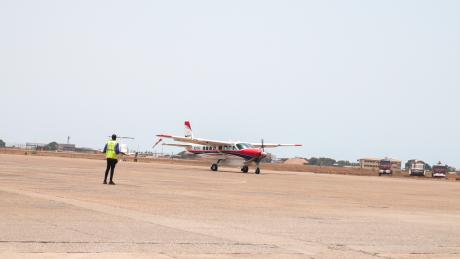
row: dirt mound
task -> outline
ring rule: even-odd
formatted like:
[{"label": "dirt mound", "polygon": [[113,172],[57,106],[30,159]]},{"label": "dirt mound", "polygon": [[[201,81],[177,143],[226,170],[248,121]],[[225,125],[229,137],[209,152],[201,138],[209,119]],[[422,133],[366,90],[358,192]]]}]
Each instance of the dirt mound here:
[{"label": "dirt mound", "polygon": [[309,163],[306,159],[302,158],[291,158],[293,159],[289,159],[284,162],[284,164],[293,165],[308,165]]}]

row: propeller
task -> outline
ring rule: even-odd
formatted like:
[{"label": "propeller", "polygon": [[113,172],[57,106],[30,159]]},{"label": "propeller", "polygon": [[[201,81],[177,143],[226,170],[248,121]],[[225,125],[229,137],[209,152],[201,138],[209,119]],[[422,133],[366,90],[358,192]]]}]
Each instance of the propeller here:
[{"label": "propeller", "polygon": [[271,157],[271,154],[269,153],[265,153],[265,149],[264,140],[262,137],[261,142],[261,151],[262,149],[261,157],[259,157],[259,161],[262,161],[263,159]]}]

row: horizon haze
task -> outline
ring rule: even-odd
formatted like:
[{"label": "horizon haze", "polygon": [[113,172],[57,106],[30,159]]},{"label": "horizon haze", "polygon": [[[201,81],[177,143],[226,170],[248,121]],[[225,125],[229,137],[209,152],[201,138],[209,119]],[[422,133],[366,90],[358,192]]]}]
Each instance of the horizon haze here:
[{"label": "horizon haze", "polygon": [[[459,169],[460,161],[457,149],[460,145],[459,97],[460,89],[460,1],[450,1],[229,1],[16,1],[0,0],[0,75],[1,103],[0,138],[7,142],[65,142],[70,135],[71,142],[83,147],[102,148],[108,136],[113,133],[137,138],[128,143],[131,148],[150,149],[154,142],[154,135],[162,133],[183,134],[183,121],[190,120],[196,137],[253,142],[300,143],[304,147],[269,150],[278,157],[329,157],[353,162],[362,157],[390,157],[404,161],[415,158],[433,164],[441,161]],[[182,149],[164,147],[166,152],[177,152]]]}]

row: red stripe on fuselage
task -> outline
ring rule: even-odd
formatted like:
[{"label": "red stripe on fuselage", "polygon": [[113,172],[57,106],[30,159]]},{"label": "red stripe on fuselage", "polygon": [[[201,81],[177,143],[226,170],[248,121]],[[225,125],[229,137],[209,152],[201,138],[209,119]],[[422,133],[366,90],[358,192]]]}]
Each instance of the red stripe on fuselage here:
[{"label": "red stripe on fuselage", "polygon": [[189,150],[189,152],[196,154],[227,154],[242,157],[248,160],[253,158],[258,157],[263,153],[260,149],[244,149],[242,150]]}]

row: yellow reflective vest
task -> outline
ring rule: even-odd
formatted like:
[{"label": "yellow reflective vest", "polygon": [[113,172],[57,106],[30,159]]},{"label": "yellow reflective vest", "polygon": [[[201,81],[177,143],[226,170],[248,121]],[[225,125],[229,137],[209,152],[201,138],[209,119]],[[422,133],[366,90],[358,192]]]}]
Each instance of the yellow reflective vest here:
[{"label": "yellow reflective vest", "polygon": [[117,159],[118,157],[118,153],[117,155],[115,149],[118,142],[116,141],[111,140],[107,142],[106,157],[106,158],[111,159]]}]

